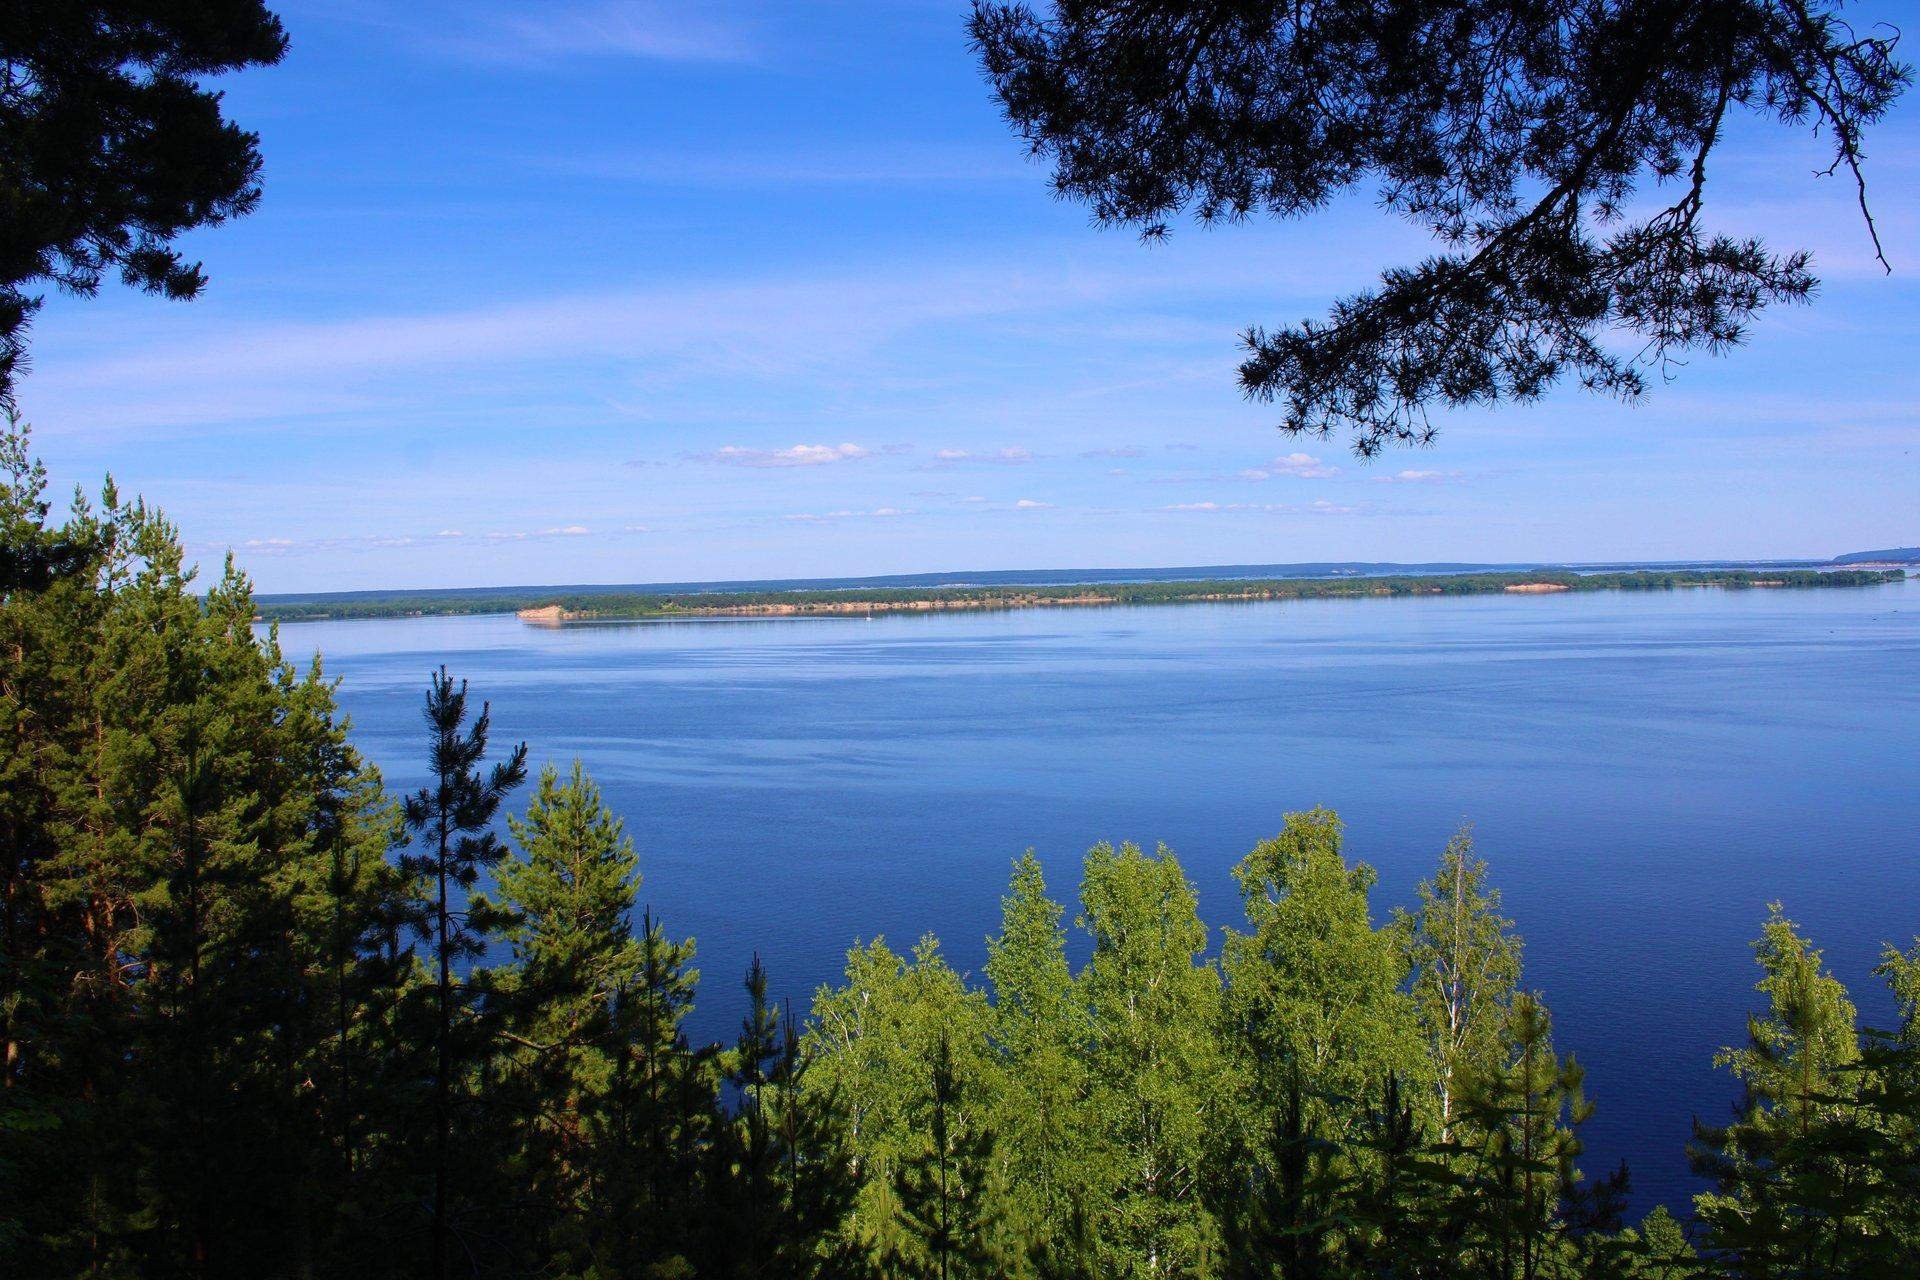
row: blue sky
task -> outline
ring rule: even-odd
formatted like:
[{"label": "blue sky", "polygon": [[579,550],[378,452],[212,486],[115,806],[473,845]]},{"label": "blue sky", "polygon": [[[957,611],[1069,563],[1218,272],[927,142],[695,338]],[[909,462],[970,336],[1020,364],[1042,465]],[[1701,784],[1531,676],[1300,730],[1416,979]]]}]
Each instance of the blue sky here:
[{"label": "blue sky", "polygon": [[[263,590],[869,574],[921,570],[1353,559],[1466,560],[1811,556],[1920,540],[1920,116],[1909,102],[1869,138],[1876,209],[1896,274],[1880,274],[1845,184],[1816,178],[1818,143],[1754,121],[1715,155],[1710,207],[1716,226],[1813,249],[1824,286],[1814,306],[1773,312],[1731,357],[1700,358],[1634,408],[1568,391],[1533,406],[1447,415],[1436,446],[1360,463],[1337,441],[1292,441],[1234,390],[1237,331],[1300,320],[1427,248],[1417,233],[1376,213],[1365,190],[1305,222],[1187,228],[1152,248],[1057,201],[1004,127],[965,47],[962,4],[916,0],[818,5],[567,0],[544,4],[335,1],[279,5],[293,41],[287,62],[228,82],[229,113],[263,136],[267,196],[254,216],[190,240],[213,280],[202,300],[180,306],[109,289],[93,301],[51,297],[37,323],[22,405],[61,490],[106,473],[165,508],[210,565],[232,547]],[[1914,23],[1905,3],[1855,14]]]}]

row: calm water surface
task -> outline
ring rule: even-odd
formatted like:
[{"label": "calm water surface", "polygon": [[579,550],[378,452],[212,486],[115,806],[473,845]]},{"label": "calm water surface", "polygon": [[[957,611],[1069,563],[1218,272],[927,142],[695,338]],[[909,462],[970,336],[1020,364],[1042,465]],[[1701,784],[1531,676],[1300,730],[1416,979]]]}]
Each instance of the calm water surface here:
[{"label": "calm water surface", "polygon": [[1453,830],[1469,820],[1527,943],[1527,977],[1555,1010],[1558,1043],[1584,1060],[1599,1113],[1589,1128],[1589,1173],[1629,1159],[1640,1202],[1685,1200],[1688,1119],[1724,1116],[1732,1090],[1709,1066],[1714,1049],[1741,1037],[1755,974],[1747,944],[1775,898],[1812,933],[1872,1018],[1888,1008],[1868,976],[1882,942],[1920,935],[1920,584],[1860,589],[1322,601],[858,619],[610,625],[541,630],[502,617],[297,624],[282,631],[290,655],[324,652],[362,747],[400,790],[421,782],[421,702],[428,672],[443,660],[494,705],[497,743],[528,740],[534,762],[584,759],[635,836],[646,878],[641,895],[677,934],[696,936],[705,979],[696,1035],[730,1037],[740,1012],[737,980],[757,948],[781,990],[803,1005],[856,939],[882,934],[899,949],[935,931],[958,967],[978,971],[1012,857],[1037,848],[1057,897],[1072,896],[1080,853],[1099,839],[1165,842],[1180,855],[1215,931],[1237,915],[1228,868],[1292,810],[1327,804],[1348,821],[1349,852],[1380,869],[1377,913],[1408,900]]}]

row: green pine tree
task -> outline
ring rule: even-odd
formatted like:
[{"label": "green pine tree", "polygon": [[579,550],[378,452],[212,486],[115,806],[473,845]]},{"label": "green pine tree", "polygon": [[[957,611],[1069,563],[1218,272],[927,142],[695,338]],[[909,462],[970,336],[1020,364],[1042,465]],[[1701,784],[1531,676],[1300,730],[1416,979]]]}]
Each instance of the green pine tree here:
[{"label": "green pine tree", "polygon": [[1742,1085],[1735,1118],[1725,1126],[1696,1125],[1692,1153],[1696,1171],[1712,1179],[1717,1187],[1694,1200],[1708,1253],[1731,1277],[1830,1277],[1884,1274],[1885,1241],[1874,1215],[1880,1143],[1872,1110],[1861,1098],[1870,1076],[1863,1070],[1855,1007],[1842,984],[1826,971],[1821,955],[1773,903],[1754,952],[1764,974],[1755,988],[1766,998],[1767,1012],[1750,1018],[1746,1045],[1724,1049],[1715,1059]]},{"label": "green pine tree", "polygon": [[470,726],[467,722],[467,687],[464,681],[457,686],[443,667],[432,675],[425,703],[432,782],[404,800],[405,823],[421,851],[402,853],[401,867],[426,882],[430,896],[422,905],[422,927],[431,944],[434,968],[430,1233],[429,1274],[439,1280],[449,1277],[454,1216],[451,1200],[456,1099],[485,1042],[473,1034],[471,999],[454,974],[456,964],[469,963],[483,955],[495,921],[484,902],[469,900],[482,871],[493,869],[506,850],[490,827],[504,797],[525,778],[525,744],[482,773],[490,729],[490,707],[485,705]]},{"label": "green pine tree", "polygon": [[715,1092],[719,1083],[712,1052],[692,1050],[681,1025],[692,1010],[698,978],[692,941],[672,941],[649,911],[643,912],[636,965],[628,984],[614,995],[608,1028],[612,1067],[604,1105],[594,1115],[595,1172],[592,1211],[601,1241],[595,1256],[608,1256],[613,1275],[632,1274],[648,1266],[669,1266],[696,1249],[694,1222],[699,1217],[703,1152],[712,1145],[719,1118]]},{"label": "green pine tree", "polygon": [[552,766],[543,767],[525,815],[507,820],[520,854],[498,866],[499,903],[507,918],[501,933],[513,959],[497,991],[507,1049],[496,1069],[505,1073],[504,1089],[518,1100],[515,1157],[525,1165],[522,1198],[533,1203],[531,1232],[540,1244],[538,1266],[558,1257],[582,1264],[591,1253],[592,1194],[600,1156],[593,1139],[603,1126],[619,1048],[614,1039],[615,1010],[622,993],[636,986],[642,952],[629,924],[640,878],[634,846],[578,760],[564,781]]},{"label": "green pine tree", "polygon": [[768,998],[766,971],[756,955],[745,980],[749,1003],[736,1046],[725,1057],[725,1080],[734,1099],[734,1116],[715,1146],[706,1271],[720,1276],[777,1280],[852,1280],[868,1272],[868,1250],[848,1232],[861,1188],[848,1115],[837,1088],[812,1085],[807,1076],[816,1059],[803,1046],[797,1030]]},{"label": "green pine tree", "polygon": [[957,1082],[949,1037],[943,1034],[937,1039],[929,1068],[924,1127],[920,1148],[907,1154],[893,1169],[893,1181],[904,1237],[887,1258],[888,1274],[916,1280],[999,1280],[1019,1274],[1021,1256],[1007,1245],[1005,1194],[997,1184],[994,1138],[985,1121],[985,1102],[977,1099],[970,1107]]},{"label": "green pine tree", "polygon": [[1920,940],[1918,936],[1906,952],[1887,944],[1876,972],[1888,985],[1896,1010],[1896,1023],[1890,1031],[1869,1030],[1862,1057],[1869,1072],[1860,1094],[1877,1141],[1871,1162],[1875,1174],[1870,1212],[1876,1257],[1920,1257]]},{"label": "green pine tree", "polygon": [[[1575,1163],[1582,1149],[1577,1130],[1592,1116],[1592,1106],[1584,1094],[1584,1073],[1574,1059],[1556,1054],[1549,1012],[1536,995],[1522,993],[1513,1000],[1504,1029],[1502,1059],[1460,1077],[1453,1137],[1444,1147],[1455,1155],[1464,1193],[1449,1205],[1457,1219],[1450,1233],[1460,1239],[1474,1269],[1492,1280],[1530,1280],[1559,1275],[1579,1250],[1578,1235],[1612,1225],[1604,1213],[1575,1216],[1582,1177]],[[1608,1183],[1609,1198],[1618,1188]]]},{"label": "green pine tree", "polygon": [[21,1274],[111,1274],[131,1268],[199,1276],[316,1272],[352,1201],[347,1168],[329,1152],[349,1145],[354,1092],[331,1089],[345,1060],[336,1027],[364,1039],[365,1009],[376,1002],[357,952],[392,914],[397,881],[382,861],[391,815],[374,775],[353,755],[319,671],[300,678],[282,658],[275,635],[256,636],[251,586],[230,564],[207,593],[196,596],[176,531],[161,516],[106,485],[97,505],[77,496],[65,527],[46,530],[42,480],[18,435],[8,438],[7,536],[90,548],[85,571],[55,575],[0,598],[0,716],[9,746],[0,821],[5,873],[0,995],[5,1021],[5,1106],[0,1108],[0,1244]]}]

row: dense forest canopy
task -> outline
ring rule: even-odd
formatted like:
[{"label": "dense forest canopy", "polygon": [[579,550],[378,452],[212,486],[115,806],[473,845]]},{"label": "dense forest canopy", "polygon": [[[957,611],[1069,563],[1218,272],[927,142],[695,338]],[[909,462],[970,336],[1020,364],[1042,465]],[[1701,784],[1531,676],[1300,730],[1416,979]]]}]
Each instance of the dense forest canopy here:
[{"label": "dense forest canopy", "polygon": [[1327,320],[1246,332],[1240,383],[1250,397],[1282,403],[1285,432],[1348,437],[1358,454],[1434,439],[1433,407],[1534,401],[1562,379],[1630,400],[1695,349],[1716,352],[1739,343],[1764,307],[1809,299],[1817,284],[1808,254],[1709,229],[1706,208],[1713,154],[1737,114],[1813,131],[1829,147],[1830,172],[1853,184],[1875,253],[1882,253],[1867,202],[1865,136],[1910,82],[1893,27],[1848,24],[1837,0],[1413,0],[1325,0],[1308,6],[1227,0],[1061,0],[1038,9],[1020,0],[975,0],[970,30],[987,76],[1014,129],[1054,170],[1055,191],[1089,206],[1098,220],[1161,236],[1180,214],[1206,222],[1309,215],[1352,187],[1372,186],[1382,206],[1432,234],[1440,249],[1421,263],[1385,269],[1376,288],[1338,301]]},{"label": "dense forest canopy", "polygon": [[1816,949],[1777,908],[1756,942],[1759,1010],[1718,1058],[1739,1101],[1725,1125],[1696,1127],[1686,1155],[1709,1185],[1688,1212],[1624,1220],[1628,1170],[1583,1168],[1580,1132],[1597,1105],[1544,994],[1526,984],[1520,936],[1468,831],[1449,842],[1410,905],[1383,911],[1333,812],[1293,813],[1234,870],[1244,917],[1216,933],[1173,851],[1095,845],[1071,905],[1054,896],[1034,855],[1018,856],[982,976],[956,972],[931,936],[902,951],[877,938],[852,946],[842,981],[793,1010],[763,968],[716,977],[741,1026],[732,1044],[692,1044],[684,1028],[700,986],[695,946],[641,906],[644,866],[583,767],[544,765],[528,788],[522,748],[496,748],[486,707],[445,671],[423,673],[425,787],[399,799],[353,748],[324,669],[291,667],[232,564],[202,592],[165,517],[110,485],[50,526],[44,476],[16,431],[0,451],[0,536],[9,548],[87,547],[80,571],[0,597],[0,1273],[37,1277],[919,1277],[1600,1280],[1908,1276],[1920,1248],[1920,939],[1883,955],[1897,1023],[1867,1030]]}]

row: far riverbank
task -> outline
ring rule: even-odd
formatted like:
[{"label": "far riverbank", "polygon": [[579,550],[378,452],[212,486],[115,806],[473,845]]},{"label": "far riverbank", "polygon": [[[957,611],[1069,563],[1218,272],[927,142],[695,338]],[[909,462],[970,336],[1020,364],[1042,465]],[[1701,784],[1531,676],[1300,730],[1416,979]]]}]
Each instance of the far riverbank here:
[{"label": "far riverbank", "polygon": [[1264,578],[1225,578],[1046,585],[977,585],[706,591],[560,591],[529,588],[493,595],[426,597],[389,596],[325,601],[261,602],[261,621],[342,620],[360,618],[509,613],[532,625],[555,626],[582,623],[690,618],[780,618],[1189,603],[1223,603],[1325,598],[1670,590],[1691,588],[1750,589],[1854,588],[1900,581],[1902,569],[1645,569],[1617,572],[1527,569],[1514,571]]}]

